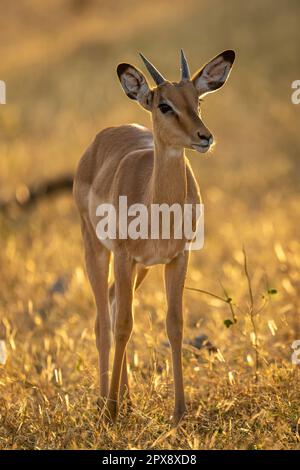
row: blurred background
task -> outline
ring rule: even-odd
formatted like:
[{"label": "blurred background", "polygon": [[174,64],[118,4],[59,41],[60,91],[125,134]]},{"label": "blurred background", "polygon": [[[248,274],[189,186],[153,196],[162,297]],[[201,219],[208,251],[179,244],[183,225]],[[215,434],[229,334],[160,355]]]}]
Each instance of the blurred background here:
[{"label": "blurred background", "polygon": [[[201,190],[205,211],[205,245],[203,250],[192,253],[186,286],[205,290],[227,299],[227,303],[208,294],[185,290],[185,350],[184,363],[189,401],[196,417],[191,430],[177,441],[169,437],[158,445],[180,448],[269,446],[298,447],[296,429],[298,402],[289,396],[292,409],[279,408],[273,416],[268,404],[289,391],[288,385],[298,370],[291,363],[291,343],[300,337],[300,261],[299,240],[300,190],[299,127],[300,107],[291,103],[292,82],[300,78],[299,49],[299,24],[300,6],[297,0],[280,1],[162,0],[24,0],[17,2],[1,0],[0,33],[0,79],[7,83],[7,104],[0,107],[0,200],[25,199],[29,187],[63,175],[73,175],[80,157],[98,131],[107,126],[133,122],[150,126],[149,115],[123,94],[116,73],[118,62],[129,62],[144,70],[138,55],[141,50],[170,81],[179,79],[179,50],[184,47],[192,72],[224,49],[235,49],[237,57],[230,79],[222,90],[205,98],[202,109],[204,121],[218,141],[213,152],[205,156],[187,151]],[[0,448],[97,447],[147,446],[156,442],[162,420],[163,403],[172,396],[169,352],[164,329],[165,307],[161,268],[154,268],[135,301],[136,324],[129,348],[130,376],[134,398],[145,406],[126,436],[111,434],[107,443],[99,430],[95,431],[94,400],[97,394],[97,358],[93,330],[95,310],[92,295],[85,274],[79,220],[70,191],[38,202],[28,210],[16,207],[0,215],[1,244],[0,257],[0,339],[6,346],[7,358],[0,367],[0,407],[7,420],[0,435]],[[231,434],[225,424],[220,436],[202,422],[217,422],[223,408],[215,409],[215,405],[238,391],[246,404],[234,420],[248,420],[249,389],[253,376],[274,393],[265,399],[271,434]],[[156,424],[141,437],[135,432],[149,413]],[[231,326],[226,320],[233,319],[228,297],[232,299],[237,323]],[[243,246],[246,251],[251,288],[245,272]],[[286,383],[285,392],[278,392],[277,383]],[[254,303],[251,314],[251,290]]]}]

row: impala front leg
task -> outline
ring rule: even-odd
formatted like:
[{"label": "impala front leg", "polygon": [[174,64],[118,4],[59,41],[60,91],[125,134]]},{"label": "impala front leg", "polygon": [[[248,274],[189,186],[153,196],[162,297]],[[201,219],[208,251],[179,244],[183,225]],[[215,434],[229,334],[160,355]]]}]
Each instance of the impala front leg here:
[{"label": "impala front leg", "polygon": [[[121,375],[120,390],[120,400],[126,397],[130,409],[131,407],[131,402],[129,390],[129,384],[127,366],[126,348],[125,350],[122,371]],[[110,305],[111,317],[113,328],[113,332],[115,333],[116,308],[115,287],[115,283],[113,283],[109,290],[109,299]],[[148,273],[148,269],[140,265],[137,265],[136,272],[136,276],[134,286],[134,293],[139,288]]]},{"label": "impala front leg", "polygon": [[165,267],[165,280],[168,308],[166,322],[168,336],[172,351],[172,359],[175,394],[175,404],[173,416],[173,424],[177,425],[180,421],[186,409],[185,403],[182,368],[182,348],[183,326],[183,308],[182,304],[183,292],[188,262],[188,250],[175,259]]},{"label": "impala front leg", "polygon": [[96,317],[95,328],[96,342],[99,358],[100,395],[99,404],[105,403],[108,395],[109,383],[109,360],[111,341],[111,324],[108,307],[108,283],[110,256],[110,252],[105,249],[101,244],[97,238],[93,228],[88,221],[82,218],[82,232],[85,248],[85,257],[87,273],[94,293],[97,311]]},{"label": "impala front leg", "polygon": [[115,339],[115,351],[112,375],[108,400],[108,418],[115,422],[118,412],[120,383],[126,348],[128,342],[131,335],[133,324],[132,305],[134,285],[134,278],[135,264],[128,258],[126,253],[115,253],[114,260],[115,286],[116,313],[114,333]]}]

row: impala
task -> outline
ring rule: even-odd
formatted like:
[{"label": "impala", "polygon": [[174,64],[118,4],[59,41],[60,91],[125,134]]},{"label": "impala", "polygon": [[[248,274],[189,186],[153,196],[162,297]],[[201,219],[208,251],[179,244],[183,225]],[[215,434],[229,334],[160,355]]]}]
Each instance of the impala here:
[{"label": "impala", "polygon": [[[126,196],[129,204],[144,204],[147,208],[154,204],[178,204],[182,207],[187,203],[195,206],[200,203],[199,188],[184,152],[185,147],[201,153],[207,152],[213,143],[213,137],[201,119],[199,105],[201,97],[220,88],[227,80],[235,58],[234,50],[226,50],[214,58],[191,77],[185,55],[181,50],[181,81],[170,82],[141,54],[144,64],[157,85],[151,89],[141,71],[131,65],[124,63],[118,65],[117,73],[125,94],[152,114],[153,132],[144,127],[134,124],[106,128],[98,134],[80,161],[74,181],[74,197],[80,214],[87,272],[95,298],[97,312],[95,325],[96,343],[99,355],[100,385],[100,397],[105,405],[105,416],[115,422],[118,413],[119,397],[129,396],[126,349],[133,327],[133,296],[145,277],[150,266],[157,264],[165,264],[165,286],[168,306],[166,320],[167,333],[171,347],[175,395],[173,421],[176,426],[185,412],[185,403],[181,355],[183,328],[182,300],[189,255],[189,250],[185,250],[186,243],[192,241],[185,238],[134,239],[119,237],[109,240],[99,240],[96,234],[97,218],[96,214],[98,205],[107,203],[117,207],[119,196]],[[112,331],[114,332],[115,348],[111,379],[109,384],[109,359]],[[114,260],[114,283],[108,287],[111,252]],[[192,210],[193,226],[197,224],[197,213]]]}]

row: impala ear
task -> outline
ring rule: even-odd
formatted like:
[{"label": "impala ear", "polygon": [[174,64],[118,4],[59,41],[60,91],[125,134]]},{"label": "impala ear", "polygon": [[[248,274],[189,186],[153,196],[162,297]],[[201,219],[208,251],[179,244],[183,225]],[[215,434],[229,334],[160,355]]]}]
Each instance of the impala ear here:
[{"label": "impala ear", "polygon": [[235,59],[235,52],[232,50],[226,50],[217,56],[209,62],[193,76],[192,81],[198,92],[200,97],[206,94],[214,91],[221,87],[226,81],[230,73],[233,63]]},{"label": "impala ear", "polygon": [[144,75],[137,69],[131,65],[124,63],[120,63],[117,68],[117,73],[123,89],[126,94],[130,99],[137,100],[141,105],[141,106],[150,111],[152,107],[152,91],[151,91]]}]

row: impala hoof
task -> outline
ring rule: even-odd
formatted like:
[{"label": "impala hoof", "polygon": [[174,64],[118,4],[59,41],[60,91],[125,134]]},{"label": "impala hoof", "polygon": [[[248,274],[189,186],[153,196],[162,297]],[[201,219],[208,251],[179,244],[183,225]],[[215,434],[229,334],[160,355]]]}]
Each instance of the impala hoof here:
[{"label": "impala hoof", "polygon": [[105,422],[114,424],[116,422],[118,414],[118,407],[117,402],[112,400],[108,400],[107,404],[105,408],[104,416]]},{"label": "impala hoof", "polygon": [[185,414],[186,414],[186,408],[185,408],[178,410],[174,410],[173,416],[171,418],[172,422],[172,426],[175,427],[176,427],[180,424],[183,419]]},{"label": "impala hoof", "polygon": [[102,410],[106,405],[107,401],[107,397],[100,397],[102,396],[98,397],[96,401],[96,405],[98,409],[98,410]]}]

